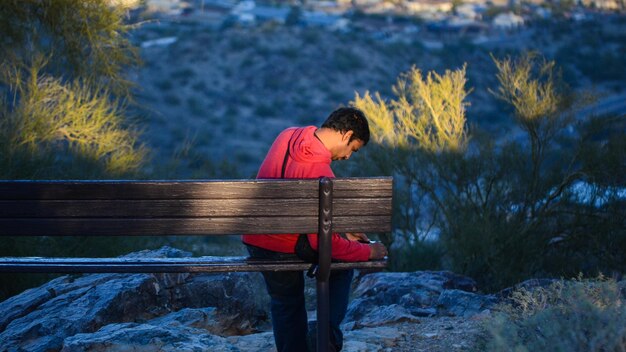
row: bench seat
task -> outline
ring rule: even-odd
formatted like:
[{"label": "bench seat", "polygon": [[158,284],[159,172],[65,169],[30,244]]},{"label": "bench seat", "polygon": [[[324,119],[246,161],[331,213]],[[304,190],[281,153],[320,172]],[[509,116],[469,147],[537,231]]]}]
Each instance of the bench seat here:
[{"label": "bench seat", "polygon": [[[309,269],[312,264],[298,260],[260,260],[242,256],[237,257],[207,256],[205,257],[171,258],[129,258],[125,257],[115,258],[67,258],[57,257],[53,258],[45,257],[0,257],[0,272],[43,273],[181,273],[185,272],[202,273],[244,272],[279,271],[301,271]],[[378,260],[363,262],[331,262],[331,270],[354,269],[383,270],[386,266],[386,260]]]}]

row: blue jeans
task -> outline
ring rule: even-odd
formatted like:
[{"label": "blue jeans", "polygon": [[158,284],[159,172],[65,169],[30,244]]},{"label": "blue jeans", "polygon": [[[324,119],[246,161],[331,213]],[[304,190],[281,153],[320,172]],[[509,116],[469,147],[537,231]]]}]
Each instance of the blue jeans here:
[{"label": "blue jeans", "polygon": [[[304,276],[302,271],[294,272],[262,272],[271,300],[270,306],[275,343],[278,352],[303,352],[310,351],[307,342],[308,328],[304,292]],[[330,350],[340,351],[343,345],[343,335],[340,329],[340,325],[346,313],[353,274],[353,270],[332,270],[330,277],[329,285],[330,297]],[[277,252],[247,245],[248,251],[251,257],[261,259],[297,259],[296,255]],[[316,336],[309,337],[312,342],[316,342]]]}]

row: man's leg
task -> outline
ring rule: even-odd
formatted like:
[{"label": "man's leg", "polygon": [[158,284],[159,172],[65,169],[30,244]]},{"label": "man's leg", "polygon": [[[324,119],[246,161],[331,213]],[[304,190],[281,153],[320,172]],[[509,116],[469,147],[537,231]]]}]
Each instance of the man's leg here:
[{"label": "man's leg", "polygon": [[[304,352],[308,351],[307,342],[307,318],[304,295],[304,280],[302,272],[262,272],[263,276],[265,280],[267,289],[271,298],[270,311],[271,309],[273,332],[277,350],[279,352]],[[288,255],[248,246],[249,254],[254,258],[280,259]]]},{"label": "man's leg", "polygon": [[336,351],[340,351],[343,346],[343,335],[340,329],[340,325],[346,315],[352,280],[354,272],[353,270],[333,270],[331,272],[329,285],[330,297],[330,341]]}]

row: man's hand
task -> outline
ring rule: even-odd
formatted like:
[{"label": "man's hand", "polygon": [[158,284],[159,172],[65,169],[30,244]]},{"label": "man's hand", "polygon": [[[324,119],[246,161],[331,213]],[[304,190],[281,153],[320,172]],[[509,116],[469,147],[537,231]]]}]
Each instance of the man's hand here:
[{"label": "man's hand", "polygon": [[365,233],[345,233],[346,239],[347,239],[351,241],[358,241],[364,243],[369,243],[370,241],[368,237],[367,237]]},{"label": "man's hand", "polygon": [[376,242],[378,243],[373,243],[369,245],[371,250],[369,259],[373,259],[375,260],[382,259],[387,256],[388,252],[386,247],[381,243]]}]

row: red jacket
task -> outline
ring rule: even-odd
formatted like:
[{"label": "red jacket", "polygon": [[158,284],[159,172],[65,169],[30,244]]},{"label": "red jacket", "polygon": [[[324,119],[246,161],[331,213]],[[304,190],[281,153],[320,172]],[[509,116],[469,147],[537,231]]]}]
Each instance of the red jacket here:
[{"label": "red jacket", "polygon": [[[288,145],[291,139],[290,155],[286,165],[284,178],[289,179],[304,178],[335,177],[331,169],[331,153],[314,134],[316,126],[309,126],[301,128],[289,128],[282,132],[273,143],[257,174],[257,179],[272,179],[281,178],[282,167]],[[293,253],[298,234],[279,235],[263,234],[249,234],[241,236],[244,243],[270,250],[285,253]],[[370,254],[370,245],[348,240],[335,233],[332,238],[332,258],[345,261],[368,261]],[[308,234],[312,248],[317,249],[317,234]]]}]

